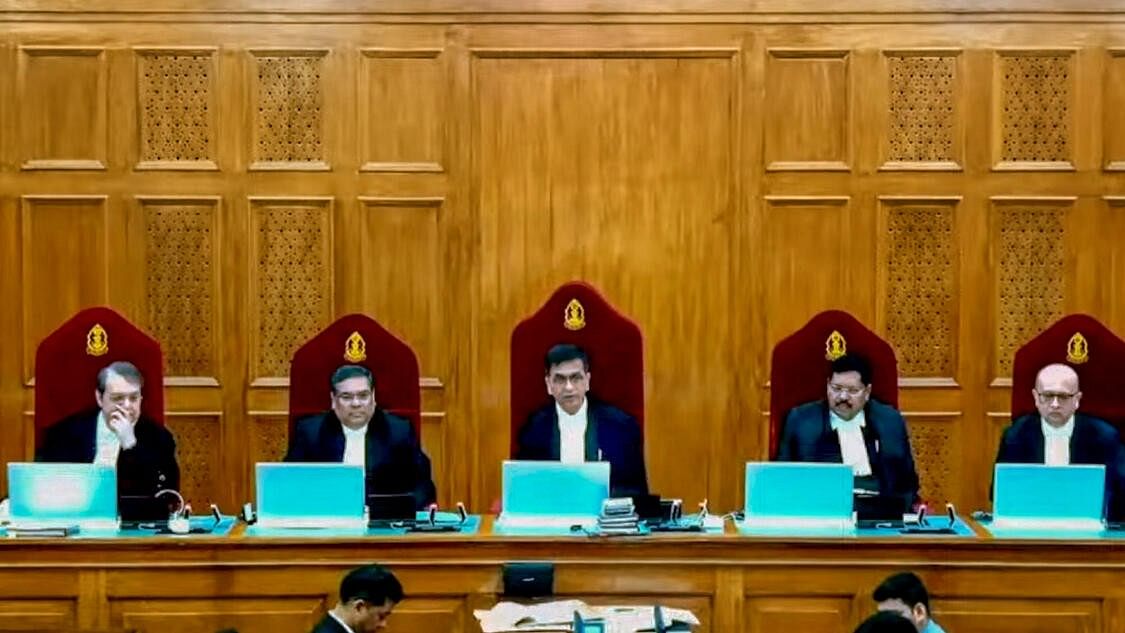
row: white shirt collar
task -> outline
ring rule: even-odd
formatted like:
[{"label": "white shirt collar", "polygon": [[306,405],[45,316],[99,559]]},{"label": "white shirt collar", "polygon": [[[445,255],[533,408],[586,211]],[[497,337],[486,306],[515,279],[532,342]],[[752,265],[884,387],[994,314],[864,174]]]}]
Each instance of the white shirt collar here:
[{"label": "white shirt collar", "polygon": [[338,622],[348,633],[354,633],[353,629],[331,610],[329,610],[328,615]]},{"label": "white shirt collar", "polygon": [[1064,437],[1069,439],[1072,436],[1075,424],[1075,419],[1073,414],[1062,427],[1055,427],[1041,417],[1041,425],[1042,431],[1045,437]]},{"label": "white shirt collar", "polygon": [[577,427],[585,427],[587,422],[587,407],[588,399],[583,397],[583,401],[579,409],[572,415],[568,413],[556,402],[556,410],[560,426]]},{"label": "white shirt collar", "polygon": [[855,428],[864,428],[866,424],[865,419],[865,412],[862,408],[851,420],[845,420],[839,416],[834,412],[830,410],[829,415],[831,428],[835,431],[842,427],[846,429]]},{"label": "white shirt collar", "polygon": [[341,424],[346,439],[347,438],[364,438],[368,427],[368,423],[357,429],[354,429],[342,423]]}]

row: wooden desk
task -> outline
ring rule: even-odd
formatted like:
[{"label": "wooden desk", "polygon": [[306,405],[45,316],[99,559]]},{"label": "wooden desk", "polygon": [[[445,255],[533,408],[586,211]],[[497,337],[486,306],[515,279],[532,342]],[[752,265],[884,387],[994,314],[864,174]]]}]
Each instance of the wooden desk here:
[{"label": "wooden desk", "polygon": [[39,628],[131,629],[164,633],[213,631],[231,625],[246,633],[303,633],[334,600],[340,577],[350,567],[375,560],[392,566],[409,595],[391,619],[391,632],[476,632],[472,609],[493,605],[500,590],[500,565],[507,560],[555,560],[557,595],[604,603],[659,602],[692,609],[704,622],[703,631],[822,632],[847,632],[873,608],[869,593],[884,576],[907,568],[920,573],[928,584],[939,621],[952,633],[1006,633],[1010,632],[1093,633],[1125,630],[1125,541],[1009,541],[980,536],[973,538],[750,539],[735,535],[665,535],[643,538],[521,538],[492,535],[487,518],[480,536],[430,535],[386,538],[312,539],[250,537],[240,528],[222,538],[0,541],[0,630]]}]

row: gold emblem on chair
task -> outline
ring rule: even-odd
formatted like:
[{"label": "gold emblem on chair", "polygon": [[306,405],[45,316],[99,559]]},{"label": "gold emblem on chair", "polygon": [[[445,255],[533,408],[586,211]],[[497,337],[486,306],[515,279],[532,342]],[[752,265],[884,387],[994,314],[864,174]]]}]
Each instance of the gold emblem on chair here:
[{"label": "gold emblem on chair", "polygon": [[840,332],[833,330],[826,341],[826,359],[830,361],[834,361],[846,355],[847,349],[846,340]]},{"label": "gold emblem on chair", "polygon": [[356,330],[347,338],[343,358],[350,363],[358,363],[366,360],[366,343],[364,339]]},{"label": "gold emblem on chair", "polygon": [[586,326],[584,306],[576,299],[572,299],[567,305],[564,312],[564,327],[569,330],[574,331],[582,329]]},{"label": "gold emblem on chair", "polygon": [[108,352],[108,334],[101,324],[95,323],[87,333],[86,342],[86,354],[93,356],[102,356]]},{"label": "gold emblem on chair", "polygon": [[1076,332],[1069,340],[1067,344],[1067,361],[1074,364],[1082,364],[1088,361],[1088,344],[1087,340],[1080,332]]}]

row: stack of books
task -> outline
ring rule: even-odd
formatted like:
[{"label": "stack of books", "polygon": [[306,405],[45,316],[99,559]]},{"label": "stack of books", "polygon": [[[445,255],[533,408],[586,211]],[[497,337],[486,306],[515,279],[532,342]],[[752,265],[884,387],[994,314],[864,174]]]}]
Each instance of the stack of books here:
[{"label": "stack of books", "polygon": [[613,535],[640,534],[640,522],[631,498],[609,498],[604,501],[597,523],[599,533]]}]

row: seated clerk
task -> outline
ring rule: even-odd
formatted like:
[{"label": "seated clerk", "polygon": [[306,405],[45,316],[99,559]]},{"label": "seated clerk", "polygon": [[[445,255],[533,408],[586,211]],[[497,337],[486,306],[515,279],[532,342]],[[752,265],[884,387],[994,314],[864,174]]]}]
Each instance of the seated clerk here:
[{"label": "seated clerk", "polygon": [[[878,494],[881,503],[907,510],[916,502],[919,484],[904,419],[898,411],[890,406],[870,398],[872,370],[866,360],[858,355],[846,355],[832,362],[825,399],[800,405],[788,412],[777,457],[778,461],[844,463],[852,467],[855,475],[855,488]],[[857,509],[861,509],[864,502],[857,500]]]},{"label": "seated clerk", "polygon": [[176,458],[174,437],[169,430],[141,414],[142,391],[144,380],[141,373],[131,362],[116,361],[101,369],[97,374],[95,396],[97,408],[81,412],[59,421],[48,428],[35,456],[38,462],[94,463],[116,467],[119,496],[151,496],[163,489],[178,490],[180,473]]},{"label": "seated clerk", "polygon": [[285,462],[333,462],[360,465],[365,467],[367,494],[413,494],[417,508],[422,509],[436,501],[436,490],[431,475],[430,460],[421,449],[410,421],[378,409],[375,397],[375,379],[367,368],[356,365],[343,365],[335,371],[330,380],[332,409],[297,421],[290,436]]},{"label": "seated clerk", "polygon": [[639,425],[633,417],[618,408],[588,399],[591,377],[588,355],[579,347],[571,344],[561,344],[550,348],[545,357],[545,386],[553,402],[531,413],[519,434],[516,456],[519,460],[556,460],[566,463],[580,463],[590,461],[609,461],[611,497],[646,495],[648,490],[642,439]]}]

